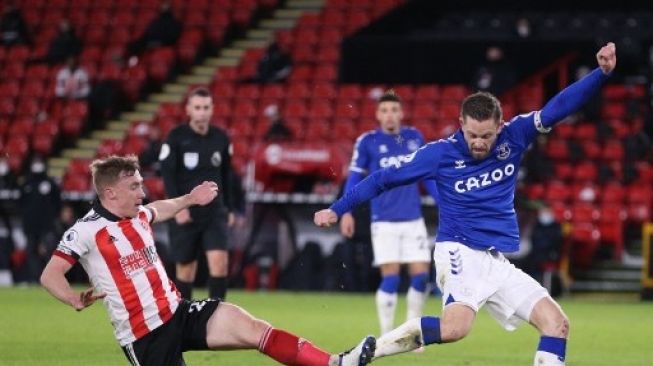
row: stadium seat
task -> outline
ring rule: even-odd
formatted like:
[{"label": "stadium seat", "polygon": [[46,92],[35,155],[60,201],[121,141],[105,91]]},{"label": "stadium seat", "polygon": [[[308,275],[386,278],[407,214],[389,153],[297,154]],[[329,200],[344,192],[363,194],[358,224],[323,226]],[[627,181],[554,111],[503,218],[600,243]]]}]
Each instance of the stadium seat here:
[{"label": "stadium seat", "polygon": [[579,141],[597,140],[597,136],[596,125],[588,123],[584,123],[579,125],[575,127],[574,137]]},{"label": "stadium seat", "polygon": [[619,204],[623,203],[625,195],[625,189],[620,183],[616,181],[612,181],[604,185],[601,191],[600,201],[606,204]]},{"label": "stadium seat", "polygon": [[308,115],[309,119],[329,119],[333,116],[334,112],[331,103],[327,100],[323,100],[317,99],[312,102],[309,108]]},{"label": "stadium seat", "polygon": [[603,149],[601,153],[601,159],[607,161],[622,161],[625,156],[625,152],[623,143],[619,140],[611,139],[606,141],[604,145]]},{"label": "stadium seat", "polygon": [[564,161],[560,161],[553,165],[555,178],[561,180],[569,180],[574,176],[575,168],[572,164]]},{"label": "stadium seat", "polygon": [[312,94],[313,98],[324,99],[331,100],[336,98],[337,94],[336,88],[332,83],[324,82],[320,82],[315,84]]},{"label": "stadium seat", "polygon": [[415,94],[415,100],[418,101],[423,101],[423,100],[431,102],[436,102],[440,96],[440,92],[439,88],[435,85],[421,85],[416,87]]},{"label": "stadium seat", "polygon": [[561,181],[553,181],[549,182],[545,195],[546,201],[550,203],[557,202],[564,202],[568,200],[570,196],[570,191],[566,184]]},{"label": "stadium seat", "polygon": [[566,140],[554,139],[550,139],[547,144],[546,150],[545,150],[548,157],[554,160],[567,160],[569,156],[569,150],[568,145]]},{"label": "stadium seat", "polygon": [[601,147],[597,141],[593,140],[580,141],[583,152],[586,159],[591,160],[599,159],[602,153]]},{"label": "stadium seat", "polygon": [[598,176],[598,170],[596,165],[591,161],[584,161],[574,166],[574,180],[579,182],[584,181],[596,181]]},{"label": "stadium seat", "polygon": [[593,263],[595,254],[601,239],[600,231],[596,225],[589,223],[577,223],[572,225],[571,231],[569,235],[569,238],[571,250],[571,256],[572,264],[581,268],[588,268]]},{"label": "stadium seat", "polygon": [[574,224],[579,223],[587,223],[596,222],[600,219],[601,214],[597,207],[591,204],[587,203],[575,203],[571,208],[571,219]]},{"label": "stadium seat", "polygon": [[312,94],[311,89],[307,84],[303,82],[297,83],[291,83],[288,87],[286,94],[287,99],[296,99],[309,98]]}]

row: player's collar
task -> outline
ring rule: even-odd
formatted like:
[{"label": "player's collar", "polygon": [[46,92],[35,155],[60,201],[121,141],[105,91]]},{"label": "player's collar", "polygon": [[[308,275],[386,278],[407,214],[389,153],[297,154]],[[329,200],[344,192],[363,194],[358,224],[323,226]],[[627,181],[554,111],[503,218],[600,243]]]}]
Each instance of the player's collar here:
[{"label": "player's collar", "polygon": [[93,202],[93,207],[92,205],[93,210],[101,216],[110,221],[114,221],[114,222],[122,220],[122,218],[112,213],[108,210],[100,203],[99,199],[98,199]]}]

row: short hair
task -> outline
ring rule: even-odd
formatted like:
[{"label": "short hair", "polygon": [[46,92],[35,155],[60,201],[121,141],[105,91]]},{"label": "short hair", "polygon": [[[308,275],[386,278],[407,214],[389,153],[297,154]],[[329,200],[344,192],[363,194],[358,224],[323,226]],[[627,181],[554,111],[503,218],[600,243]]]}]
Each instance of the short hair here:
[{"label": "short hair", "polygon": [[187,100],[189,100],[193,97],[195,96],[204,97],[208,97],[212,98],[212,96],[209,90],[205,87],[198,87],[191,90],[188,95]]},{"label": "short hair", "polygon": [[124,172],[132,176],[136,171],[140,169],[138,158],[134,155],[118,156],[112,155],[102,159],[97,159],[92,162],[90,166],[94,188],[97,194],[102,198],[102,191],[108,186],[116,184],[120,178],[121,173]]},{"label": "short hair", "polygon": [[468,96],[463,100],[461,110],[461,116],[464,120],[465,117],[470,117],[478,121],[482,121],[492,119],[499,123],[502,119],[502,111],[500,102],[493,94],[486,92],[478,92]]},{"label": "short hair", "polygon": [[395,91],[394,89],[389,89],[384,92],[378,100],[379,104],[383,102],[396,102],[401,104],[402,101],[400,97]]}]

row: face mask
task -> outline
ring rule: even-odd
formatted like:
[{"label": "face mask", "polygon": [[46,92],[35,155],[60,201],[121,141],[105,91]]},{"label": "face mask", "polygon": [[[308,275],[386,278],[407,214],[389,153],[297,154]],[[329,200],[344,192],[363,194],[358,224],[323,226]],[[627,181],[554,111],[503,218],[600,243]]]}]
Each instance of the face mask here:
[{"label": "face mask", "polygon": [[584,188],[579,194],[579,199],[583,201],[590,202],[594,201],[595,197],[595,193],[593,189],[588,187],[589,188]]},{"label": "face mask", "polygon": [[552,224],[555,220],[555,219],[552,213],[548,211],[543,211],[538,214],[538,221],[543,225],[547,225]]},{"label": "face mask", "polygon": [[31,166],[31,172],[35,174],[43,173],[45,170],[45,164],[42,162],[34,162]]},{"label": "face mask", "polygon": [[0,176],[5,176],[9,172],[9,168],[7,163],[6,162],[2,162],[1,164],[0,162]]}]

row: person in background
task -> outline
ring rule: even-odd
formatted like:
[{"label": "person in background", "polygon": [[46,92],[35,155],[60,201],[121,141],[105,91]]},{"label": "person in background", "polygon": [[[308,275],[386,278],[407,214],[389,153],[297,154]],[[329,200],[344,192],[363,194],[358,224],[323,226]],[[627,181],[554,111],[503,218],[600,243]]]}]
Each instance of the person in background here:
[{"label": "person in background", "polygon": [[55,94],[58,98],[75,100],[78,99],[86,99],[91,91],[89,75],[83,68],[79,66],[77,58],[74,55],[67,58],[65,66],[57,73],[56,79]]},{"label": "person in background", "polygon": [[45,162],[41,157],[35,157],[32,161],[25,181],[20,188],[21,193],[20,204],[22,227],[27,240],[27,254],[28,282],[36,284],[42,271],[56,245],[55,232],[55,224],[59,217],[62,203],[60,190],[56,182],[47,175]]},{"label": "person in background", "polygon": [[293,136],[292,132],[286,125],[285,121],[281,116],[277,105],[273,104],[266,107],[264,111],[264,115],[268,118],[269,122],[269,126],[266,132],[264,137],[265,141],[270,142],[280,142],[287,141],[291,140]]}]

